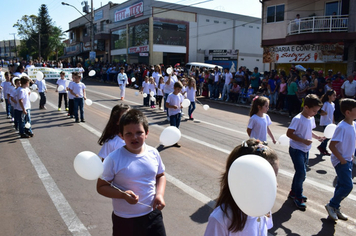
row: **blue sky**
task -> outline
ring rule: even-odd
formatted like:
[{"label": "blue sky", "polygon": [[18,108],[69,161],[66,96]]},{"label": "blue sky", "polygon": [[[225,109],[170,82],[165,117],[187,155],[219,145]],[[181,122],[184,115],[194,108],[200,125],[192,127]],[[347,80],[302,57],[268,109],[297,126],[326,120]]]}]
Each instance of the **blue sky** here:
[{"label": "blue sky", "polygon": [[[50,15],[56,26],[60,26],[64,32],[68,27],[68,23],[81,16],[74,8],[68,6],[64,6],[60,3],[63,1],[68,3],[74,6],[81,11],[82,9],[81,0],[18,0],[10,3],[1,5],[1,18],[0,37],[0,41],[5,40],[12,39],[15,37],[10,33],[17,33],[17,29],[12,26],[24,15],[38,15],[41,4],[46,4]],[[261,3],[257,0],[179,0],[160,0],[164,2],[170,2],[185,5],[190,5],[194,4],[195,7],[200,7],[210,9],[212,9],[257,17],[261,17]],[[94,0],[94,9],[99,8],[100,6],[109,3],[106,1]],[[125,0],[112,0],[112,2],[117,3],[125,2]],[[204,1],[208,2],[201,4],[196,4]],[[88,0],[89,6],[90,4],[90,0]],[[17,34],[15,38],[19,38]]]}]

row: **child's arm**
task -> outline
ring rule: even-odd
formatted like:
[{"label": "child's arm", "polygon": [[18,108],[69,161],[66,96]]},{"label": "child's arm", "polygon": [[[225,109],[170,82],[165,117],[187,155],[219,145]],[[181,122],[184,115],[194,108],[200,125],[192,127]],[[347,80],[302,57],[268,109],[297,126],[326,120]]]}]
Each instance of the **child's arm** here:
[{"label": "child's arm", "polygon": [[274,144],[276,144],[276,141],[272,133],[269,128],[268,126],[267,129],[268,134],[271,138]]},{"label": "child's arm", "polygon": [[312,144],[312,140],[302,139],[304,138],[298,137],[296,134],[295,136],[294,131],[296,130],[288,129],[286,134],[287,136],[288,137],[293,140],[299,142],[306,144],[304,145],[308,145]]},{"label": "child's arm", "polygon": [[27,112],[25,108],[24,109],[23,99],[19,99],[19,104],[22,110],[23,110],[23,114],[27,115]]},{"label": "child's arm", "polygon": [[119,191],[111,186],[109,183],[101,179],[98,179],[97,184],[97,192],[102,195],[109,198],[117,198],[126,200],[129,204],[135,204],[138,202],[139,198],[139,196],[135,195],[131,190],[127,190],[123,192],[125,193]]},{"label": "child's arm", "polygon": [[58,92],[58,89],[59,85],[57,84],[55,92]]},{"label": "child's arm", "polygon": [[329,145],[329,148],[334,155],[335,155],[342,165],[347,163],[347,162],[342,156],[336,147],[336,144],[340,141],[331,141]]},{"label": "child's arm", "polygon": [[178,106],[174,105],[170,105],[167,101],[166,103],[166,107],[169,108],[178,109]]},{"label": "child's arm", "polygon": [[247,132],[249,138],[251,135],[252,129],[248,128],[247,127]]},{"label": "child's arm", "polygon": [[312,137],[320,141],[321,143],[325,138],[326,137],[321,137],[312,132]]},{"label": "child's arm", "polygon": [[83,90],[83,97],[85,101],[86,99],[86,92],[84,88]]},{"label": "child's arm", "polygon": [[153,202],[153,209],[155,209],[162,210],[165,206],[164,196],[166,184],[166,178],[164,173],[160,174],[159,173],[156,177],[156,194],[155,198]]},{"label": "child's arm", "polygon": [[327,115],[327,112],[323,110],[320,110],[320,115],[323,116]]}]

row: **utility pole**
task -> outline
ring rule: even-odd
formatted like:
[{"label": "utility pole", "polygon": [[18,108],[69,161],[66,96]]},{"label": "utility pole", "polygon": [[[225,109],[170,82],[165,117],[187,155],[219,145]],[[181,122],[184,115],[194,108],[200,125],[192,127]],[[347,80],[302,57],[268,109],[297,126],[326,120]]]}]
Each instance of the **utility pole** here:
[{"label": "utility pole", "polygon": [[91,25],[91,45],[90,60],[91,60],[93,64],[94,63],[96,56],[94,49],[94,15],[93,0],[91,0],[91,23],[90,21]]},{"label": "utility pole", "polygon": [[41,43],[40,30],[39,32],[39,42],[38,40],[39,44],[39,61],[41,64]]}]

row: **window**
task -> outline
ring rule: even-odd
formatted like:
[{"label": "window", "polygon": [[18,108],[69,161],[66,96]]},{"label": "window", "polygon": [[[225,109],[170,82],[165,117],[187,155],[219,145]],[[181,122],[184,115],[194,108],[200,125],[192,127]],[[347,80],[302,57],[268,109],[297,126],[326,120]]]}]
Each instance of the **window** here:
[{"label": "window", "polygon": [[219,21],[215,20],[214,19],[214,23],[219,23]]},{"label": "window", "polygon": [[129,45],[127,46],[132,47],[144,45],[148,45],[149,33],[149,29],[148,22],[146,23],[144,23],[136,25],[130,26],[128,31]]},{"label": "window", "polygon": [[122,29],[120,29],[112,32],[111,39],[112,45],[112,49],[121,49],[126,48],[126,28]]},{"label": "window", "polygon": [[271,6],[267,8],[267,23],[277,22],[284,21],[284,13],[285,5],[283,4],[281,5]]},{"label": "window", "polygon": [[210,20],[208,19],[206,19],[206,22],[210,22]]},{"label": "window", "polygon": [[155,21],[154,24],[154,44],[173,45],[186,46],[186,36],[187,26],[184,24],[178,24],[165,22]]},{"label": "window", "polygon": [[328,16],[332,15],[334,11],[335,12],[337,16],[339,13],[339,2],[337,1],[333,1],[335,2],[330,2],[326,3],[325,8],[325,15]]},{"label": "window", "polygon": [[100,24],[100,31],[104,31],[104,21],[101,21]]}]

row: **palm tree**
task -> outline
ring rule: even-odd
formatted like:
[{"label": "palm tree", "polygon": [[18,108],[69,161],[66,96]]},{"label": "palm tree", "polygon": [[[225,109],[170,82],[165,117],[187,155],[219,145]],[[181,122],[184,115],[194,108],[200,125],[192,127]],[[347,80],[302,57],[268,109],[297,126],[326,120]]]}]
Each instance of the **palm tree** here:
[{"label": "palm tree", "polygon": [[54,26],[53,25],[51,34],[49,38],[49,47],[52,53],[51,52],[52,56],[54,53],[56,57],[56,61],[58,61],[58,52],[65,47],[65,43],[64,45],[63,40],[65,40],[65,34],[61,29],[60,27]]}]

